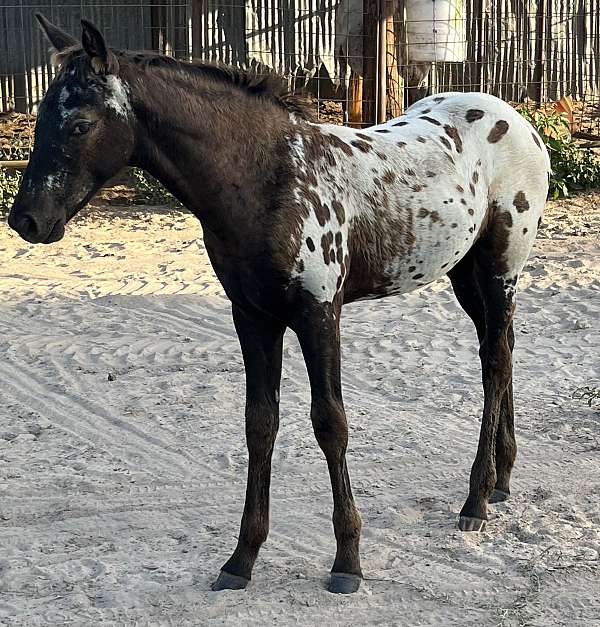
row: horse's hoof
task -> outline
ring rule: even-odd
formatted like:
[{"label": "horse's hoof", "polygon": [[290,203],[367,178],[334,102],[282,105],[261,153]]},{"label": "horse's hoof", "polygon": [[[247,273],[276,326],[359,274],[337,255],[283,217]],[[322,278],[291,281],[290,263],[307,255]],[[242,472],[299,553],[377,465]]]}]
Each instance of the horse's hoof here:
[{"label": "horse's hoof", "polygon": [[505,501],[510,498],[510,493],[499,489],[494,489],[489,499],[489,503],[496,503]]},{"label": "horse's hoof", "polygon": [[458,525],[460,530],[464,532],[481,532],[485,530],[486,524],[487,521],[483,519],[461,515],[459,518],[459,522]]},{"label": "horse's hoof", "polygon": [[344,573],[336,573],[331,573],[330,580],[328,588],[329,592],[339,594],[350,594],[355,593],[359,589],[362,579],[359,575]]},{"label": "horse's hoof", "polygon": [[211,588],[213,591],[230,590],[240,590],[245,589],[250,580],[240,576],[233,575],[221,570],[218,578]]}]

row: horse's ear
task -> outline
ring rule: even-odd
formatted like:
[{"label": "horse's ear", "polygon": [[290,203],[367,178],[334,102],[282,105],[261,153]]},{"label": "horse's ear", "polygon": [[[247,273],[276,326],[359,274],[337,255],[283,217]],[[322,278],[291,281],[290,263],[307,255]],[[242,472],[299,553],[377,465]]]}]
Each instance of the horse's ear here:
[{"label": "horse's ear", "polygon": [[49,21],[40,13],[36,13],[35,16],[43,32],[54,48],[57,52],[61,52],[66,49],[74,46],[78,46],[79,42],[73,37],[56,26]]},{"label": "horse's ear", "polygon": [[116,57],[107,46],[101,33],[93,24],[86,20],[81,20],[83,30],[82,33],[82,47],[90,58],[93,70],[98,74],[116,74],[118,71],[118,62]]}]

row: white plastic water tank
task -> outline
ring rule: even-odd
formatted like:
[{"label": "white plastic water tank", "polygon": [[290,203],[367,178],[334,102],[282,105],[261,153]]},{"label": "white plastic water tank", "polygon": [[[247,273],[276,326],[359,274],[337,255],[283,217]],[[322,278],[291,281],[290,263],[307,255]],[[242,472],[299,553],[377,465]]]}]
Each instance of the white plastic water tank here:
[{"label": "white plastic water tank", "polygon": [[465,38],[465,11],[464,0],[406,0],[405,4],[406,8],[408,53],[409,61],[420,62],[460,62],[465,60],[466,43]]}]

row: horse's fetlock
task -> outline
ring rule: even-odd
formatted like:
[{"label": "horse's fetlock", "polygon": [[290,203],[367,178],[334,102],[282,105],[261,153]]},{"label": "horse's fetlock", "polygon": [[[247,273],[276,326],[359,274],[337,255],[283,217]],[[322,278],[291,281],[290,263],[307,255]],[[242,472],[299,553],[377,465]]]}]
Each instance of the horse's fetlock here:
[{"label": "horse's fetlock", "polygon": [[257,551],[267,539],[269,528],[268,521],[262,521],[253,524],[249,524],[243,531],[240,536],[240,541],[248,548],[253,551]]},{"label": "horse's fetlock", "polygon": [[332,519],[335,531],[339,541],[341,539],[338,535],[338,529],[344,539],[351,540],[357,540],[360,536],[362,525],[362,520],[358,510],[354,507],[347,507],[342,509],[334,508]]}]

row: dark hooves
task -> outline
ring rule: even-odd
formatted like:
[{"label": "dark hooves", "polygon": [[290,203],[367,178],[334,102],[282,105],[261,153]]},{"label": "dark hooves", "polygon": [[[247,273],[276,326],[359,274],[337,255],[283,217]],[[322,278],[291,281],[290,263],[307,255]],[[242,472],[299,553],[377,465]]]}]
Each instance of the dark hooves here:
[{"label": "dark hooves", "polygon": [[233,575],[221,570],[221,571],[216,581],[212,586],[212,591],[231,590],[240,590],[245,589],[250,580],[240,576]]},{"label": "dark hooves", "polygon": [[489,499],[489,503],[496,503],[505,501],[510,498],[510,493],[499,489],[494,489]]},{"label": "dark hooves", "polygon": [[355,593],[359,589],[362,579],[359,575],[344,573],[331,573],[328,589],[330,593],[343,594],[350,594]]},{"label": "dark hooves", "polygon": [[485,530],[486,525],[487,521],[482,519],[473,517],[465,516],[461,515],[459,518],[459,522],[458,525],[460,530],[464,532],[481,532]]}]

